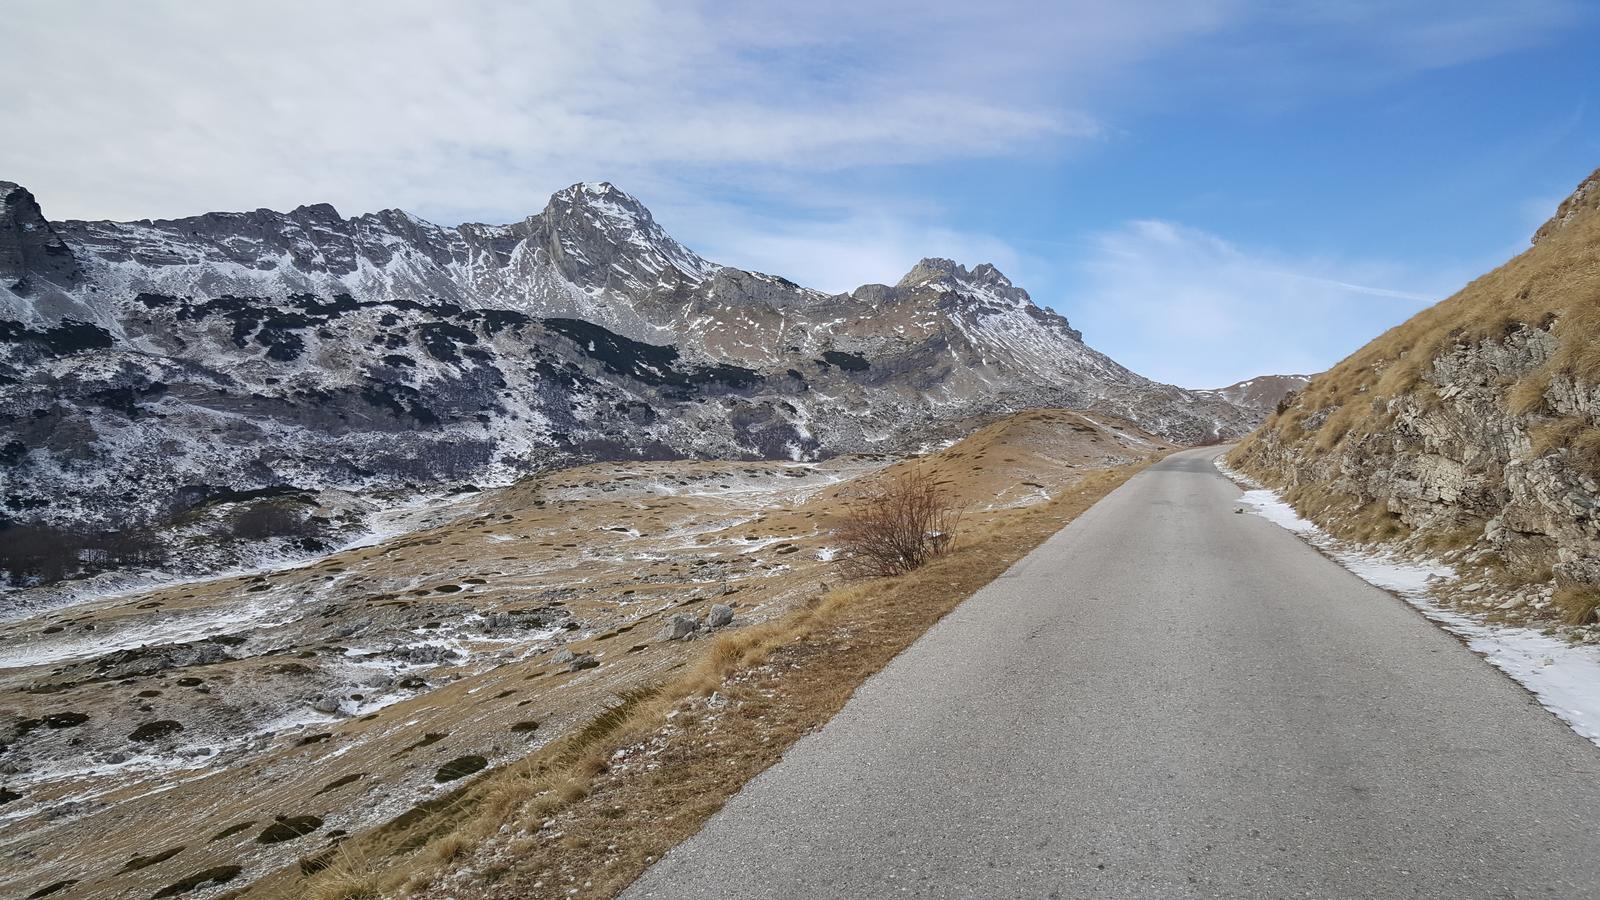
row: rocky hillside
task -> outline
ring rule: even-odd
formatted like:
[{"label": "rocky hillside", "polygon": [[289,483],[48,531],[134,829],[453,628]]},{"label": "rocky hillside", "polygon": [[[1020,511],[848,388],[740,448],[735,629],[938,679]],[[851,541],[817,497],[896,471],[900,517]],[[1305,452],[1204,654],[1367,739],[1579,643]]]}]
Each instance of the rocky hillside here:
[{"label": "rocky hillside", "polygon": [[[502,483],[548,466],[621,458],[817,459],[848,452],[896,450],[950,437],[956,424],[1030,407],[1065,406],[1118,414],[1170,440],[1190,442],[1245,433],[1254,415],[1220,398],[1150,382],[1089,348],[1064,318],[1039,306],[995,268],[926,259],[898,282],[831,296],[778,278],[710,263],[672,239],[637,200],[608,184],[579,184],[555,194],[542,212],[512,225],[435,226],[396,209],[345,219],[328,205],[125,223],[47,220],[29,191],[0,181],[0,465],[4,465],[3,523],[83,530],[206,520],[221,505],[267,498],[292,507],[278,519],[338,525],[353,513],[328,507],[328,489],[363,492]],[[84,553],[137,556],[140,548],[94,546]]]},{"label": "rocky hillside", "polygon": [[1398,539],[1421,548],[1462,551],[1461,560],[1498,582],[1573,625],[1592,622],[1600,588],[1600,203],[1600,171],[1589,177],[1535,235],[1531,249],[1385,334],[1310,383],[1231,454],[1232,464],[1277,487],[1303,512],[1345,537]]}]

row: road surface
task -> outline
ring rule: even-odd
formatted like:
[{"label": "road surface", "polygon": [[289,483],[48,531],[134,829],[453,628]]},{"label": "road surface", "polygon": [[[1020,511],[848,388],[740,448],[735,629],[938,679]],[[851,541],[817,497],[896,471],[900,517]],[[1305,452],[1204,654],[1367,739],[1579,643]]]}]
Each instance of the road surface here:
[{"label": "road surface", "polygon": [[1535,704],[1530,695],[1399,600],[1359,580],[1287,532],[1254,514],[1234,514],[1239,490],[1213,469],[1215,448],[1176,454],[1131,480],[956,610],[861,689],[838,716],[743,790],[699,834],[665,856],[623,896],[627,898],[1088,898],[1600,898],[1600,751]]}]

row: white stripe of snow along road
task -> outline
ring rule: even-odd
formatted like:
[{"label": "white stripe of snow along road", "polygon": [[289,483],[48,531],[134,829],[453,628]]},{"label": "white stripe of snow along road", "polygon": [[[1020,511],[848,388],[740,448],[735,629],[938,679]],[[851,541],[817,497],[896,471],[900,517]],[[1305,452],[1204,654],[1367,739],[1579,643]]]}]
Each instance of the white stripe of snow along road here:
[{"label": "white stripe of snow along road", "polygon": [[1470,648],[1534,694],[1539,703],[1586,738],[1600,746],[1600,647],[1573,645],[1530,628],[1490,623],[1440,605],[1430,595],[1430,587],[1458,577],[1450,565],[1423,559],[1404,559],[1337,539],[1296,512],[1277,493],[1226,467],[1218,456],[1214,462],[1219,470],[1246,489],[1239,501],[1258,515],[1295,533],[1360,578],[1398,596],[1452,634],[1462,638]]}]

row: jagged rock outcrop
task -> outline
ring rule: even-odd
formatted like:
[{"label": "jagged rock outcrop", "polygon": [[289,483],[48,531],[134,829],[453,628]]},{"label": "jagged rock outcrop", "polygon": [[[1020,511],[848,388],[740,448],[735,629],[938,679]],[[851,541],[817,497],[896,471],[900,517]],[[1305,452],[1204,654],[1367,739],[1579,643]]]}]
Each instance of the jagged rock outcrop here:
[{"label": "jagged rock outcrop", "polygon": [[[1532,249],[1386,334],[1311,382],[1232,453],[1232,464],[1283,489],[1300,510],[1335,531],[1359,538],[1395,538],[1429,549],[1467,549],[1467,557],[1516,582],[1557,582],[1586,597],[1600,588],[1600,173],[1595,173],[1537,233]],[[1594,616],[1586,599],[1567,611],[1575,623]]]},{"label": "jagged rock outcrop", "polygon": [[15,183],[0,181],[0,286],[17,295],[31,297],[53,290],[72,290],[80,285],[82,274],[72,251],[46,219],[32,194]]},{"label": "jagged rock outcrop", "polygon": [[346,219],[327,204],[139,222],[47,222],[26,190],[0,184],[0,459],[6,482],[0,521],[97,528],[167,518],[202,504],[271,492],[499,483],[549,465],[628,457],[807,458],[918,445],[964,422],[1032,406],[1069,406],[1107,410],[1179,442],[1243,434],[1253,414],[1221,399],[1150,382],[1089,348],[1063,317],[1041,308],[994,267],[925,259],[895,286],[867,285],[850,294],[827,295],[775,277],[711,264],[671,238],[636,199],[604,183],[575,185],[555,194],[542,212],[512,225],[437,226],[395,209]]}]

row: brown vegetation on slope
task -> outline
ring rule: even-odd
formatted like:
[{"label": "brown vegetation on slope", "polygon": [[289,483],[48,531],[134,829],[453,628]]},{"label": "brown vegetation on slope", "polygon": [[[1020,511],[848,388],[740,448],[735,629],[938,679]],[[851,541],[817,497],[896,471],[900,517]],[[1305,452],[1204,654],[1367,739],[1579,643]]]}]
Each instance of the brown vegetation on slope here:
[{"label": "brown vegetation on slope", "polygon": [[775,762],[794,741],[821,726],[846,703],[854,690],[953,608],[1157,457],[1138,464],[1090,473],[1048,503],[1004,510],[974,523],[949,553],[912,572],[832,590],[780,620],[723,636],[687,672],[663,684],[622,696],[613,710],[583,732],[466,788],[428,818],[397,823],[349,846],[336,865],[306,882],[279,881],[269,896],[348,900],[361,897],[599,898],[615,896],[667,850],[696,832],[744,783]]},{"label": "brown vegetation on slope", "polygon": [[[605,708],[649,685],[668,684],[693,669],[716,641],[664,638],[674,619],[708,622],[716,604],[732,607],[734,622],[717,630],[753,633],[811,603],[839,573],[827,559],[841,511],[876,473],[921,468],[963,507],[970,536],[1070,492],[1095,474],[1167,447],[1115,418],[1036,410],[978,428],[961,443],[896,466],[887,458],[845,458],[817,464],[688,461],[589,465],[404,512],[405,534],[279,571],[125,592],[0,624],[7,663],[0,664],[0,797],[9,821],[0,832],[0,896],[22,896],[68,881],[50,895],[65,900],[150,895],[226,872],[229,892],[288,866],[281,879],[347,859],[374,826],[400,818],[425,830],[474,777],[489,777],[531,755],[604,736]],[[427,852],[450,858],[471,849],[463,832]]]},{"label": "brown vegetation on slope", "polygon": [[[1361,540],[1398,539],[1432,550],[1469,550],[1464,560],[1510,585],[1557,581],[1567,593],[1591,591],[1600,583],[1600,531],[1594,512],[1600,478],[1600,172],[1593,174],[1536,235],[1534,247],[1379,337],[1292,396],[1228,457],[1232,465],[1286,491],[1294,506],[1342,537]],[[1554,611],[1549,591],[1531,607]]]}]

